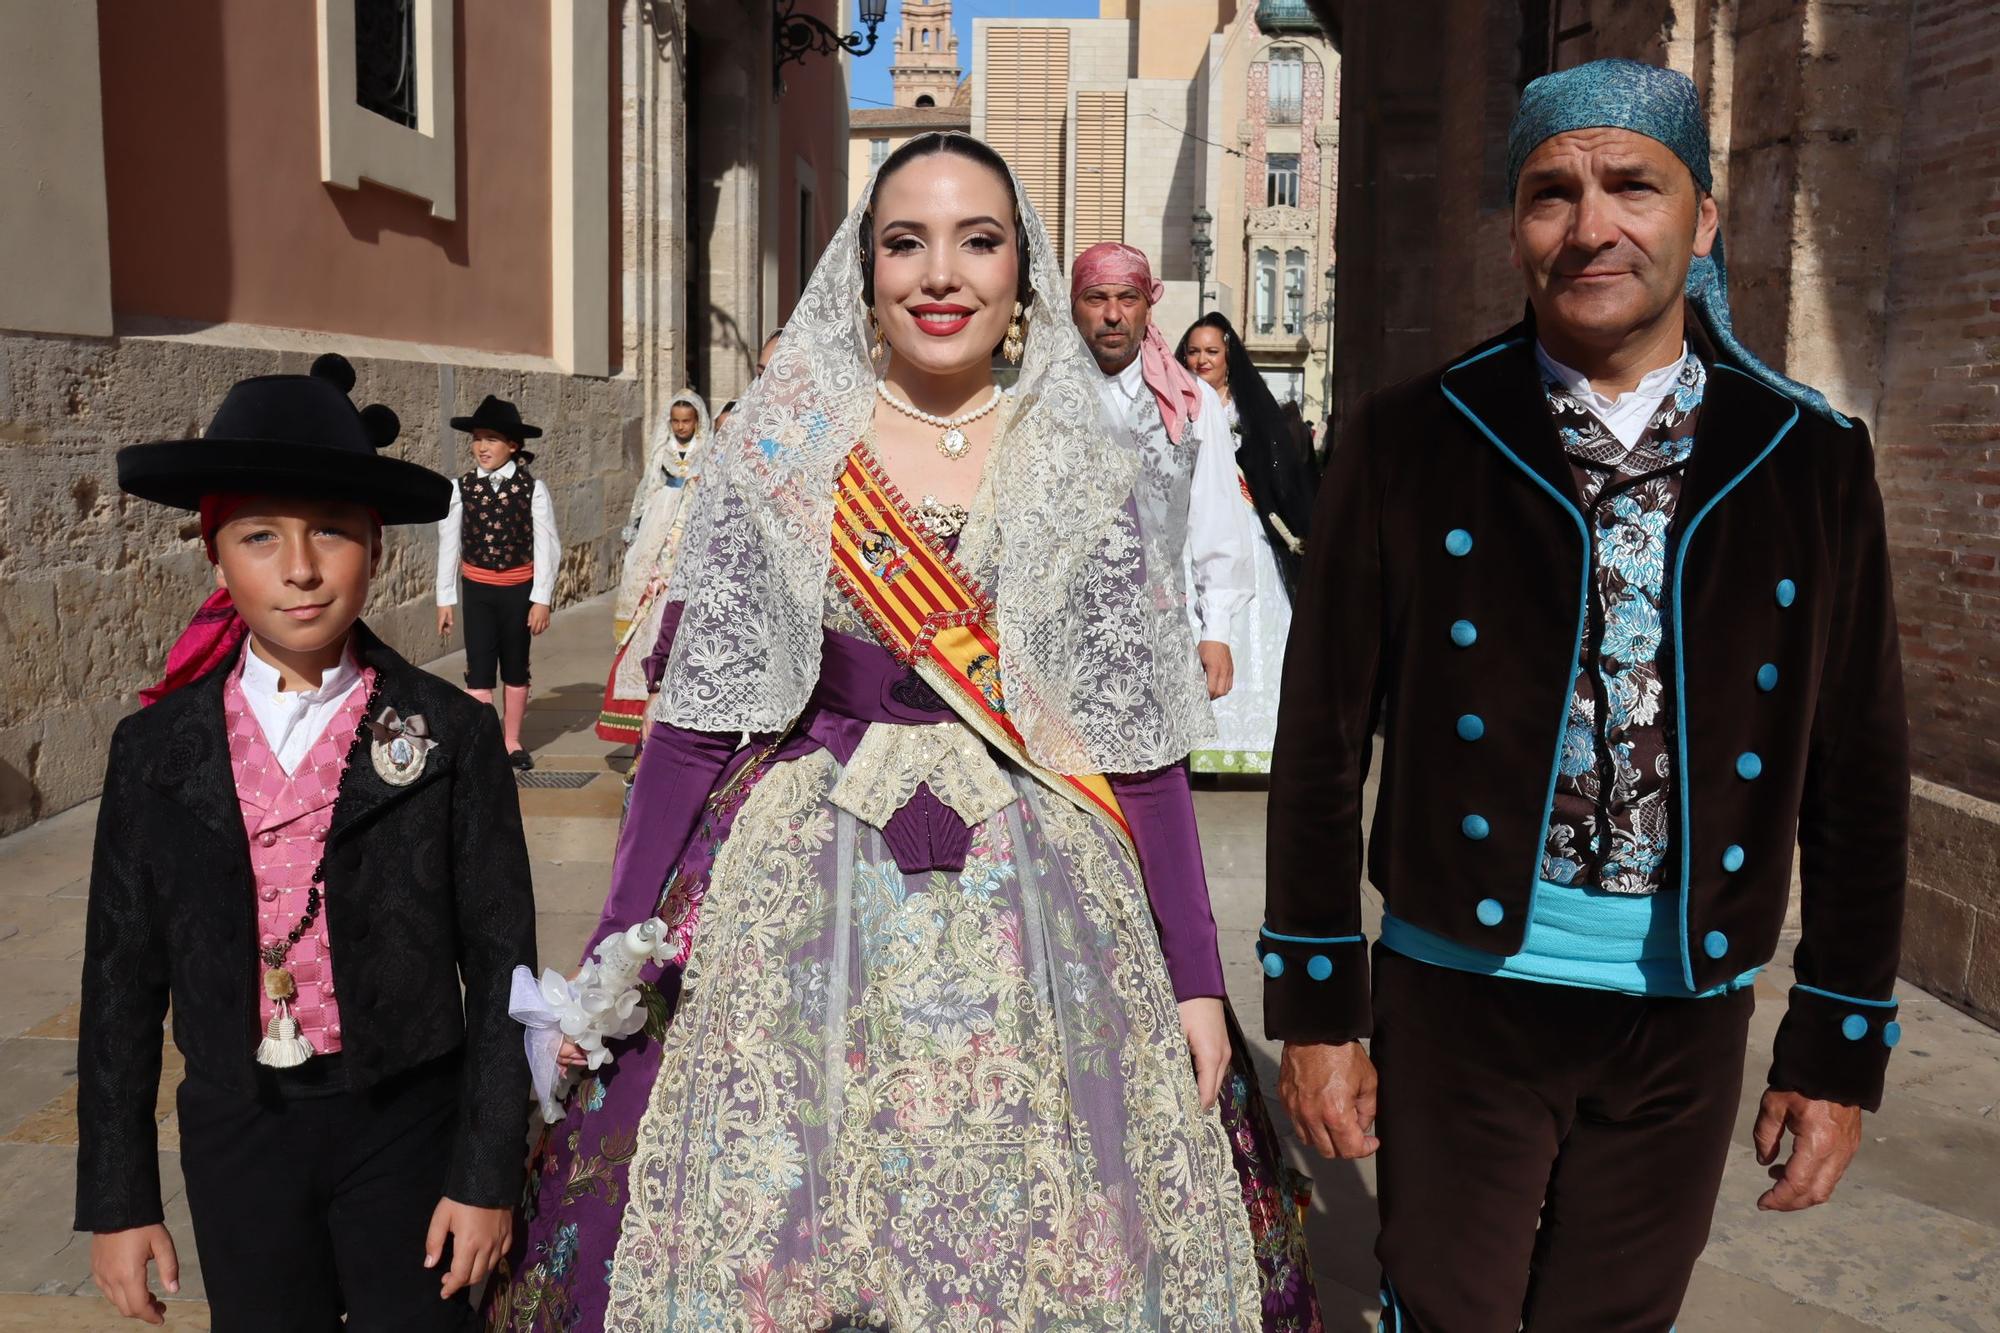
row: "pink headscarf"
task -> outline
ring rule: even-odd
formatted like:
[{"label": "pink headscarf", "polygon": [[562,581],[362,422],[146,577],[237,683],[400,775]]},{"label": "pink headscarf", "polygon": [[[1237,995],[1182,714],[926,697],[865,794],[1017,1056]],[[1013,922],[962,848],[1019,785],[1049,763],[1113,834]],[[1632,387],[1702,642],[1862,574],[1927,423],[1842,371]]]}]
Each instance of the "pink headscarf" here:
[{"label": "pink headscarf", "polygon": [[[1143,380],[1157,399],[1169,439],[1178,444],[1187,425],[1197,417],[1202,406],[1198,380],[1176,360],[1157,325],[1150,320],[1140,350]],[[1072,266],[1072,303],[1089,287],[1108,284],[1127,284],[1144,294],[1149,302],[1156,305],[1164,294],[1164,285],[1154,279],[1147,256],[1141,250],[1121,243],[1105,242],[1092,246],[1077,257]]]}]

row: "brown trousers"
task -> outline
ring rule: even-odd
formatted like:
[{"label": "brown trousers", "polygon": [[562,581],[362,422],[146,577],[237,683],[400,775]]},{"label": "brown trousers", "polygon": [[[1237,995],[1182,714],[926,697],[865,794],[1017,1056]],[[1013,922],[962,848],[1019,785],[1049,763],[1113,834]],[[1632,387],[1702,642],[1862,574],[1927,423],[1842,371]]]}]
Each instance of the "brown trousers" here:
[{"label": "brown trousers", "polygon": [[1648,998],[1460,972],[1419,962],[1376,946],[1373,1057],[1381,1077],[1377,1125],[1385,1333],[1668,1333],[1707,1237],[1737,1111],[1752,998],[1751,988],[1704,999]]}]

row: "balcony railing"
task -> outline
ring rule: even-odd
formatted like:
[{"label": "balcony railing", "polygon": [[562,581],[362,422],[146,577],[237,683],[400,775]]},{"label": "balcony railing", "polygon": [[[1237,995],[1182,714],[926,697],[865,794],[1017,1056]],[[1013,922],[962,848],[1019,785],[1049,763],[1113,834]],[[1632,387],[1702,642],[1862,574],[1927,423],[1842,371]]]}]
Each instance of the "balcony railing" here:
[{"label": "balcony railing", "polygon": [[1290,32],[1317,33],[1320,29],[1317,21],[1304,0],[1259,0],[1256,16],[1257,27],[1265,33]]}]

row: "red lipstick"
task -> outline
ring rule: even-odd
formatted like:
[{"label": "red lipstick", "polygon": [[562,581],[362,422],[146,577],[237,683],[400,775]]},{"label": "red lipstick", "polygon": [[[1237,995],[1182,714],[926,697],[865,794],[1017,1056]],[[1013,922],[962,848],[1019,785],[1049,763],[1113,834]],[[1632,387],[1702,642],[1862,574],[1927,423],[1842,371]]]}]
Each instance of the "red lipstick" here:
[{"label": "red lipstick", "polygon": [[909,308],[914,318],[915,325],[921,332],[934,337],[946,337],[956,334],[969,325],[972,313],[969,309],[957,305],[932,303]]}]

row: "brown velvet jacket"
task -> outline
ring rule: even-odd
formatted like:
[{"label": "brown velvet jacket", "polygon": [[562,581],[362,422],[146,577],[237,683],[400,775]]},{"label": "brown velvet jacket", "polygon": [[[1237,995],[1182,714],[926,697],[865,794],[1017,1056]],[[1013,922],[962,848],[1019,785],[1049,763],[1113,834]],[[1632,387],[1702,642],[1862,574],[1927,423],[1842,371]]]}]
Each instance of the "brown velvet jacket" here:
[{"label": "brown velvet jacket", "polygon": [[[1320,492],[1286,660],[1269,802],[1267,920],[1261,940],[1268,1035],[1290,1041],[1348,1041],[1371,1031],[1368,960],[1361,934],[1362,789],[1377,724],[1386,746],[1366,871],[1396,917],[1451,940],[1502,956],[1519,951],[1538,874],[1571,681],[1590,644],[1584,633],[1588,532],[1541,390],[1527,322],[1444,367],[1364,399],[1332,458]],[[1712,369],[1692,458],[1668,541],[1661,659],[1675,791],[1663,890],[1680,896],[1683,979],[1691,994],[1723,983],[1772,958],[1785,915],[1796,845],[1803,884],[1803,937],[1769,1082],[1775,1087],[1874,1109],[1897,1028],[1893,1000],[1905,879],[1908,791],[1907,727],[1884,516],[1866,428],[1837,426],[1714,359],[1690,325],[1690,342]],[[1457,723],[1471,714],[1485,723],[1468,741]]]}]

